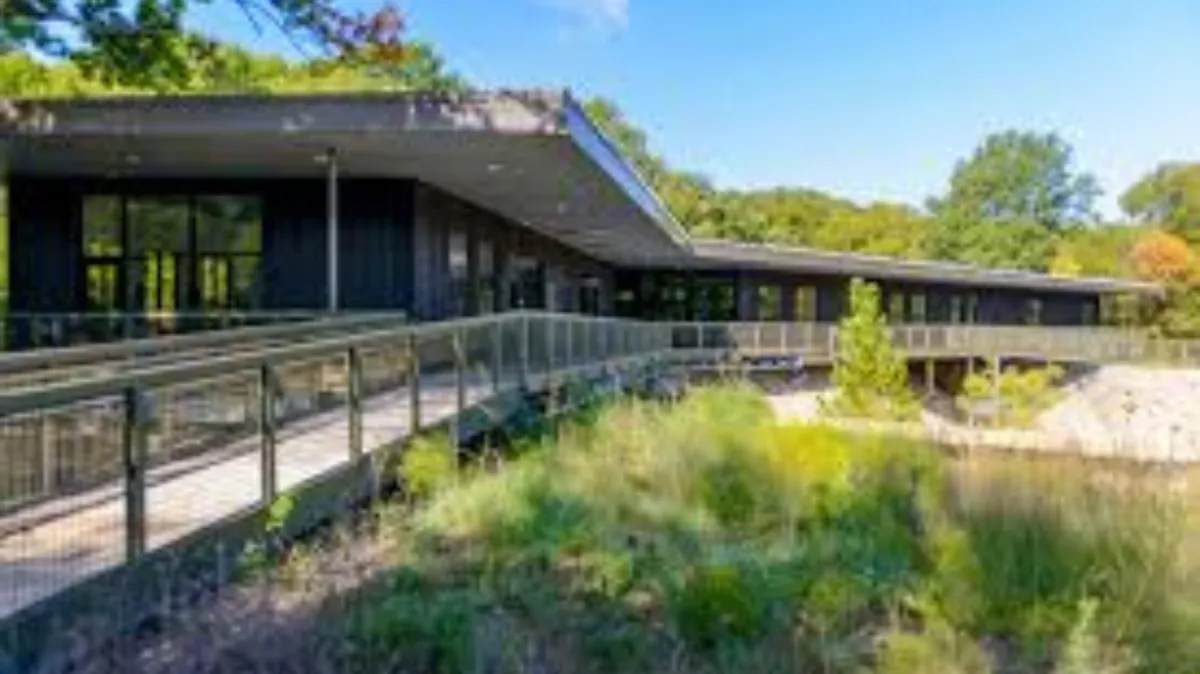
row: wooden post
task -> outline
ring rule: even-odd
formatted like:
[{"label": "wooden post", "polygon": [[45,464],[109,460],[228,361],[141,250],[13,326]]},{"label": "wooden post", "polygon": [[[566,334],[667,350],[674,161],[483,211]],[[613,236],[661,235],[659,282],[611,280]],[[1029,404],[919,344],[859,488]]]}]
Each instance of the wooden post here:
[{"label": "wooden post", "polygon": [[410,435],[415,436],[421,428],[421,413],[420,384],[421,380],[420,365],[419,340],[415,332],[408,335],[408,355],[410,399]]},{"label": "wooden post", "polygon": [[524,315],[521,319],[520,338],[519,368],[520,384],[523,388],[528,389],[529,385],[530,359],[530,333],[531,329],[529,317]]},{"label": "wooden post", "polygon": [[363,456],[362,419],[362,370],[361,355],[357,347],[350,347],[347,352],[347,400],[349,416],[348,421],[349,457],[352,462],[356,462]]},{"label": "wooden post", "polygon": [[126,558],[129,563],[137,562],[144,554],[146,549],[146,495],[145,470],[147,465],[149,420],[148,402],[140,390],[132,386],[125,389],[124,398],[124,416],[122,446],[124,473],[126,540]]},{"label": "wooden post", "polygon": [[461,425],[462,417],[466,408],[466,368],[462,330],[455,330],[452,334],[452,349],[454,360],[455,383],[456,389],[456,404],[454,420],[452,426],[452,440],[457,448],[461,441]]},{"label": "wooden post", "polygon": [[58,456],[56,442],[56,435],[54,431],[54,415],[49,412],[42,412],[38,421],[39,440],[41,452],[41,485],[44,495],[48,497],[55,497],[58,485]]},{"label": "wooden post", "polygon": [[260,367],[258,388],[259,398],[260,478],[261,482],[261,499],[264,504],[272,503],[277,493],[277,469],[275,401],[276,387],[272,365],[265,363]]},{"label": "wooden post", "polygon": [[491,364],[493,393],[500,390],[503,365],[503,328],[504,322],[498,319],[494,319],[491,338],[492,344]]},{"label": "wooden post", "polygon": [[1000,418],[1000,390],[1001,358],[998,354],[992,357],[991,367],[992,371],[992,390],[994,410],[993,411],[993,425],[999,426]]}]

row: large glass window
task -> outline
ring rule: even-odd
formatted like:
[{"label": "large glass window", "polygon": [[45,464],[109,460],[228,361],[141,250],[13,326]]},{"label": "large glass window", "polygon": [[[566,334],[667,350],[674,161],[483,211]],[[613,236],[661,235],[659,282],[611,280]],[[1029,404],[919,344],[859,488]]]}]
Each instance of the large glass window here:
[{"label": "large glass window", "polygon": [[86,311],[124,311],[153,314],[162,327],[169,327],[177,313],[216,310],[252,310],[260,307],[261,291],[262,218],[260,201],[256,197],[207,195],[191,197],[184,195],[91,195],[84,197],[82,210],[83,294]]},{"label": "large glass window", "polygon": [[459,230],[452,230],[449,235],[448,256],[448,266],[451,289],[451,315],[460,316],[467,314],[467,293],[469,281],[468,252],[469,239],[466,233]]},{"label": "large glass window", "polygon": [[972,324],[976,323],[979,317],[979,298],[976,293],[972,293],[967,296],[966,303],[966,308],[964,318],[964,323]]},{"label": "large glass window", "polygon": [[799,322],[815,322],[817,319],[817,292],[815,287],[809,286],[799,286],[795,288],[794,299],[794,310],[795,320]]},{"label": "large glass window", "polygon": [[123,245],[121,200],[114,196],[88,196],[83,201],[82,239],[84,272],[83,306],[86,312],[111,312],[120,310],[124,305],[124,295],[121,282]]},{"label": "large glass window", "polygon": [[579,312],[588,315],[601,315],[601,294],[602,284],[599,278],[592,276],[585,276],[581,281],[579,287],[579,299],[578,308]]},{"label": "large glass window", "polygon": [[776,285],[760,285],[757,290],[757,320],[771,322],[782,320],[781,307],[782,294],[780,287]]},{"label": "large glass window", "polygon": [[497,309],[495,288],[496,284],[495,251],[493,243],[485,239],[480,239],[477,244],[477,267],[476,294],[477,311],[482,314],[492,313]]},{"label": "large glass window", "polygon": [[1029,298],[1026,303],[1025,312],[1025,323],[1029,325],[1041,325],[1043,318],[1043,301],[1039,298]]},{"label": "large glass window", "polygon": [[904,293],[896,291],[890,294],[888,303],[887,316],[888,321],[892,323],[903,323],[906,319],[906,299]]},{"label": "large glass window", "polygon": [[510,266],[513,276],[510,288],[510,306],[514,309],[540,309],[545,307],[546,294],[543,283],[544,279],[544,267],[536,258],[525,256],[513,256]]},{"label": "large glass window", "polygon": [[697,319],[704,321],[731,321],[736,319],[736,285],[732,279],[722,278],[702,278],[696,281],[697,300],[696,305]]},{"label": "large glass window", "polygon": [[197,248],[197,281],[199,306],[205,309],[229,309],[250,310],[260,308],[261,286],[262,220],[261,205],[258,199],[241,196],[203,196],[196,199],[195,239]]},{"label": "large glass window", "polygon": [[962,296],[956,294],[949,297],[949,322],[953,324],[957,324],[965,322],[963,314],[964,312],[964,304]]},{"label": "large glass window", "polygon": [[915,293],[909,296],[909,312],[908,317],[910,322],[917,323],[925,323],[927,320],[927,303],[926,296],[922,293]]}]

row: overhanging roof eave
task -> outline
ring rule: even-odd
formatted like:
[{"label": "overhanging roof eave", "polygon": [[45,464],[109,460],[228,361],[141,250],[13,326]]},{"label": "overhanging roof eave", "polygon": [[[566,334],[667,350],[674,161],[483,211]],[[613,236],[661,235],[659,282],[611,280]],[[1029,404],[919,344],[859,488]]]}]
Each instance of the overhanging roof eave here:
[{"label": "overhanging roof eave", "polygon": [[683,227],[654,190],[603,131],[599,129],[579,104],[568,92],[564,97],[562,113],[565,132],[570,135],[578,147],[592,159],[610,178],[682,252],[690,249],[691,240]]},{"label": "overhanging roof eave", "polygon": [[725,264],[794,272],[828,273],[940,284],[982,287],[1010,287],[1057,292],[1161,294],[1164,290],[1159,284],[1134,280],[1098,277],[1066,277],[1019,270],[991,269],[949,262],[908,260],[879,256],[827,251],[806,248],[712,240],[694,241],[695,262],[703,267]]}]

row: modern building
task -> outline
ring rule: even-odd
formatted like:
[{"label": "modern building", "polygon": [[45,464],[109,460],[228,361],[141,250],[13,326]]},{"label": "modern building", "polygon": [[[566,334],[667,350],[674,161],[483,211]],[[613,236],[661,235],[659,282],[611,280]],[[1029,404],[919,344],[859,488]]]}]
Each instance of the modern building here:
[{"label": "modern building", "polygon": [[648,185],[567,93],[502,91],[467,95],[367,94],[289,96],[186,96],[16,101],[14,117],[0,125],[0,159],[9,189],[10,312],[17,314],[152,314],[169,323],[171,314],[302,311],[403,310],[421,321],[521,308],[657,319],[835,321],[844,310],[847,280],[856,276],[879,282],[894,321],[1074,325],[1096,324],[1102,294],[1157,291],[1151,284],[1105,279],[1065,279],[1038,274],[769,246],[691,240]]}]

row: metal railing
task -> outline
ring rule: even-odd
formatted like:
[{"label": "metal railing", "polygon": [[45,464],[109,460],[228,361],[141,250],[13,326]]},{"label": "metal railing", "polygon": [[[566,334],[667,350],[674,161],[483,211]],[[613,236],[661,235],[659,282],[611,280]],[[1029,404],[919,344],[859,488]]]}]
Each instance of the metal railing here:
[{"label": "metal railing", "polygon": [[219,311],[138,312],[12,312],[1,315],[0,350],[15,351],[107,343],[116,341],[145,339],[234,329],[243,327],[275,325],[308,321],[322,317],[323,312],[308,310],[276,311]]},{"label": "metal railing", "polygon": [[[550,389],[574,377],[661,359],[691,363],[734,356],[801,355],[814,362],[835,357],[839,330],[830,324],[737,323],[652,323],[523,312],[429,324],[364,323],[359,329],[315,333],[303,341],[282,345],[264,337],[251,348],[215,352],[202,335],[165,338],[136,347],[112,344],[101,349],[133,348],[124,358],[151,353],[140,365],[21,388],[0,387],[0,626],[18,624],[94,578],[106,579],[113,570],[139,569],[146,559],[213,530],[239,513],[260,512],[280,493],[329,480],[381,448],[395,446],[423,428],[448,425],[457,436],[464,411],[512,393]],[[894,327],[895,343],[913,356],[1028,356],[1060,359],[1135,360],[1159,357],[1182,363],[1200,362],[1200,342],[1160,342],[1140,333],[1101,329],[933,325]],[[205,348],[204,356],[171,361],[170,340]]]},{"label": "metal railing", "polygon": [[[1119,328],[1073,327],[986,326],[946,324],[890,326],[893,343],[911,357],[1004,357],[1096,362],[1151,362],[1200,366],[1200,340],[1175,340],[1156,338],[1146,332]],[[837,354],[838,326],[830,323],[672,323],[672,347],[678,353],[709,360],[781,356],[801,356],[812,363],[831,362]]]},{"label": "metal railing", "polygon": [[310,482],[429,426],[454,423],[467,408],[512,390],[543,388],[570,377],[666,355],[671,341],[667,325],[519,312],[436,324],[395,326],[256,350],[0,393],[0,621],[116,565],[137,564],[142,557],[232,515],[271,502],[279,492]]},{"label": "metal railing", "polygon": [[352,314],[326,314],[308,319],[162,337],[137,339],[113,342],[0,353],[0,386],[6,388],[31,386],[49,382],[112,374],[116,371],[137,367],[147,367],[288,344],[346,333],[401,325],[406,322],[404,315],[395,313],[356,313]]}]

